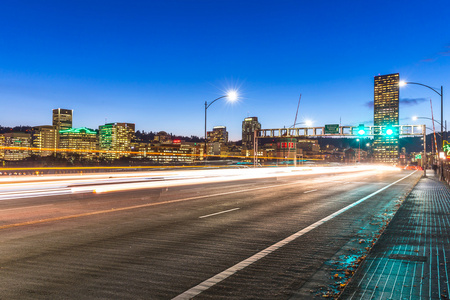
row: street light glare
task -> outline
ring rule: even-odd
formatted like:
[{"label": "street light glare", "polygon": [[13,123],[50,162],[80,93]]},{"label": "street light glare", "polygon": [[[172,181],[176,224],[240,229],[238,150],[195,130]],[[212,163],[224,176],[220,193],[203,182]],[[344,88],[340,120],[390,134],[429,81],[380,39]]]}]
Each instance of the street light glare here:
[{"label": "street light glare", "polygon": [[400,87],[407,85],[408,84],[404,81],[400,81],[399,84]]},{"label": "street light glare", "polygon": [[413,116],[412,119],[413,120],[415,121],[419,118],[417,116]]},{"label": "street light glare", "polygon": [[235,91],[229,91],[227,94],[227,96],[230,101],[234,101],[237,100],[238,96],[237,92]]},{"label": "street light glare", "polygon": [[312,126],[312,121],[308,120],[306,122],[305,120],[305,125],[310,126]]}]

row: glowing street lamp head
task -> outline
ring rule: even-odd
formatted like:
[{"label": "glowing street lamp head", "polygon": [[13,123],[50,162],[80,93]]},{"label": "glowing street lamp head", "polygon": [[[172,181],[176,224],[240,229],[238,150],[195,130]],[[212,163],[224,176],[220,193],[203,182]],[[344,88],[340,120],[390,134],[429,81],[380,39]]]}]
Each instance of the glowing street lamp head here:
[{"label": "glowing street lamp head", "polygon": [[400,87],[407,85],[408,84],[404,81],[400,81],[399,84]]},{"label": "glowing street lamp head", "polygon": [[305,125],[310,127],[310,125],[311,127],[313,123],[311,122],[313,121],[308,120],[306,122],[305,120]]},{"label": "glowing street lamp head", "polygon": [[415,121],[419,118],[417,116],[413,116],[412,119],[413,120]]},{"label": "glowing street lamp head", "polygon": [[232,90],[233,91],[229,91],[227,94],[227,96],[228,100],[232,101],[236,101],[238,99],[238,95],[236,91]]}]

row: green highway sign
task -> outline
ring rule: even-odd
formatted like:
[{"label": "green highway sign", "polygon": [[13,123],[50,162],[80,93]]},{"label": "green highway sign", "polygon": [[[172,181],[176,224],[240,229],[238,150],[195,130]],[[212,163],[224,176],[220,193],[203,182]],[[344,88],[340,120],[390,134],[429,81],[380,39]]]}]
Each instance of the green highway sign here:
[{"label": "green highway sign", "polygon": [[421,154],[417,154],[419,155],[415,155],[415,159],[421,159],[422,155],[421,157]]},{"label": "green highway sign", "polygon": [[324,133],[327,134],[339,134],[339,126],[340,128],[339,124],[327,124],[329,125],[325,125]]}]

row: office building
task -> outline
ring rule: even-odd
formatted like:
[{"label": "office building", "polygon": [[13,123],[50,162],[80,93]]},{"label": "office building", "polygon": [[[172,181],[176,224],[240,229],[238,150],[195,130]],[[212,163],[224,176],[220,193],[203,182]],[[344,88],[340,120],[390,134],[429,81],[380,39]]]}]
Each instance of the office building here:
[{"label": "office building", "polygon": [[223,144],[229,143],[228,142],[228,133],[226,129],[226,126],[214,126],[212,131],[207,132],[207,138],[208,142],[212,143],[217,142]]},{"label": "office building", "polygon": [[[6,161],[16,161],[23,160],[31,156],[31,151],[26,148],[31,148],[31,134],[17,132],[19,133],[6,133],[2,134],[1,140],[4,147],[7,147],[1,152],[3,152],[0,156]],[[13,149],[8,147],[16,147],[19,149]]]},{"label": "office building", "polygon": [[74,128],[62,130],[59,131],[59,149],[66,149],[69,151],[62,151],[63,156],[70,156],[77,152],[80,156],[89,157],[93,157],[97,155],[97,132],[91,129],[84,127],[80,128]]},{"label": "office building", "polygon": [[115,159],[119,158],[123,156],[130,156],[130,154],[132,143],[135,137],[135,124],[131,123],[109,123],[104,125],[99,126],[99,149],[103,151],[112,151],[110,152],[102,152],[101,155],[106,158],[111,159]]},{"label": "office building", "polygon": [[32,150],[39,156],[49,156],[55,153],[57,151],[54,149],[58,148],[58,132],[54,126],[48,125],[40,126],[33,127],[32,142],[33,148],[36,148],[40,150]]},{"label": "office building", "polygon": [[[399,125],[399,73],[385,75],[375,76],[374,81],[374,126],[388,126]],[[374,136],[373,150],[375,162],[390,163],[397,163],[399,158],[399,136],[397,131],[392,135],[388,136],[381,131]]]},{"label": "office building", "polygon": [[57,131],[62,130],[64,130],[72,128],[72,122],[73,110],[63,109],[59,108],[57,109],[53,109],[53,126],[55,127]]},{"label": "office building", "polygon": [[258,117],[248,117],[250,118],[245,118],[243,122],[242,123],[242,144],[243,150],[253,150],[254,144],[254,134],[256,130],[260,130],[261,129],[261,125],[258,121]]}]

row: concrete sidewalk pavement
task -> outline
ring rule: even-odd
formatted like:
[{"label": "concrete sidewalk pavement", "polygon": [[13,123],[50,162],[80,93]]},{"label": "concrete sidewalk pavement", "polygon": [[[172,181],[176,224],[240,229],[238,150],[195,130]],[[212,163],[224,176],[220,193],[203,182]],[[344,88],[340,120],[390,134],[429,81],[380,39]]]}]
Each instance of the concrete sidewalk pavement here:
[{"label": "concrete sidewalk pavement", "polygon": [[450,189],[445,183],[441,182],[431,173],[427,172],[428,178],[422,178],[406,199],[378,241],[371,250],[351,281],[338,299],[448,299],[450,287]]}]

